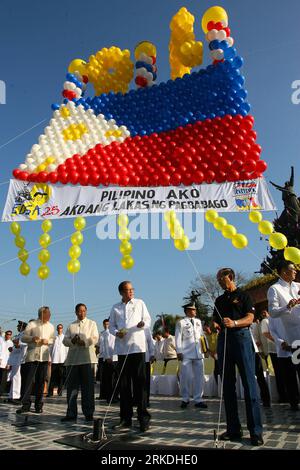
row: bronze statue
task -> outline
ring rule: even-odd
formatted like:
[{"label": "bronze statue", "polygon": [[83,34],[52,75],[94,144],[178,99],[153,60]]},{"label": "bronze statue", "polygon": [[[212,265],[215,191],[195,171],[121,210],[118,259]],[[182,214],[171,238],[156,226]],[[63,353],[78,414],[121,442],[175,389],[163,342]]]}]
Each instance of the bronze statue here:
[{"label": "bronze statue", "polygon": [[[300,220],[300,203],[298,198],[294,190],[294,168],[292,165],[291,170],[291,176],[289,181],[285,182],[284,188],[280,186],[270,181],[270,182],[274,187],[282,192],[282,198],[286,212],[287,217],[294,222],[298,224]],[[282,214],[281,218],[284,215]]]}]

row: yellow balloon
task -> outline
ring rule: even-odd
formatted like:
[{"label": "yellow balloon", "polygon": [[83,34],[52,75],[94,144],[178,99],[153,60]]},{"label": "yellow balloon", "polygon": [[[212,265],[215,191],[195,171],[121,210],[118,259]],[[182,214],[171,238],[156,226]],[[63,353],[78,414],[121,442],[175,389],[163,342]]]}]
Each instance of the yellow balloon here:
[{"label": "yellow balloon", "polygon": [[287,246],[288,242],[288,241],[285,235],[281,233],[275,232],[271,234],[269,240],[269,244],[274,248],[278,250],[282,250],[283,249]]},{"label": "yellow balloon", "polygon": [[81,248],[77,245],[75,244],[71,246],[69,250],[69,255],[72,260],[79,258],[81,254]]},{"label": "yellow balloon", "polygon": [[69,64],[68,71],[71,73],[73,73],[77,71],[82,75],[84,75],[86,70],[86,62],[81,59],[75,59]]},{"label": "yellow balloon", "polygon": [[227,225],[227,221],[226,219],[222,217],[218,217],[213,224],[215,229],[220,231]]},{"label": "yellow balloon", "polygon": [[227,224],[222,230],[222,234],[225,238],[232,239],[237,233],[237,232],[236,228],[232,225]]},{"label": "yellow balloon", "polygon": [[246,248],[248,244],[248,240],[246,236],[238,233],[239,234],[234,235],[232,239],[232,243],[234,247],[238,249],[242,249]]},{"label": "yellow balloon", "polygon": [[137,61],[142,53],[143,53],[147,55],[148,56],[152,56],[156,57],[156,48],[153,43],[152,43],[148,41],[142,41],[135,47],[134,56],[135,54],[135,58]]},{"label": "yellow balloon", "polygon": [[20,259],[23,263],[28,259],[29,255],[28,251],[25,249],[23,248],[19,250],[18,255],[19,261]]},{"label": "yellow balloon", "polygon": [[132,246],[130,242],[126,240],[123,240],[120,245],[120,247],[119,249],[121,253],[123,256],[128,255],[132,252]]},{"label": "yellow balloon", "polygon": [[179,239],[183,238],[184,234],[184,230],[180,225],[176,227],[175,228],[170,230],[170,234],[171,238],[175,239]]},{"label": "yellow balloon", "polygon": [[164,213],[164,219],[167,223],[171,223],[173,221],[177,219],[176,212],[173,210],[169,211],[168,211]]},{"label": "yellow balloon", "polygon": [[50,220],[47,219],[42,222],[42,228],[43,232],[49,232],[52,228],[52,224],[51,220]]},{"label": "yellow balloon", "polygon": [[85,228],[86,224],[85,218],[83,217],[77,217],[74,222],[74,228],[78,231],[83,230]]},{"label": "yellow balloon", "polygon": [[274,228],[272,223],[266,220],[263,220],[258,224],[258,228],[259,232],[265,235],[269,235],[273,232]]},{"label": "yellow balloon", "polygon": [[134,266],[134,260],[130,255],[126,255],[121,258],[121,262],[120,262],[123,269],[129,270],[130,269]]},{"label": "yellow balloon", "polygon": [[81,266],[79,260],[77,259],[72,259],[68,262],[67,267],[68,271],[72,274],[79,272]]},{"label": "yellow balloon", "polygon": [[210,21],[218,22],[222,22],[225,27],[229,26],[228,25],[228,18],[227,13],[222,7],[218,6],[214,6],[210,8],[204,13],[204,14],[202,18],[202,28],[205,34],[208,32],[207,25]]},{"label": "yellow balloon", "polygon": [[128,225],[129,221],[129,219],[127,215],[125,214],[120,214],[117,219],[117,222],[120,227],[126,227]]},{"label": "yellow balloon", "polygon": [[253,223],[257,223],[261,222],[263,217],[261,213],[262,212],[256,211],[251,211],[249,214],[249,220]]},{"label": "yellow balloon", "polygon": [[19,248],[24,248],[24,247],[26,243],[25,238],[19,235],[18,234],[15,238],[15,245]]},{"label": "yellow balloon", "polygon": [[189,247],[190,243],[189,239],[188,238],[185,234],[181,239],[175,239],[174,241],[174,245],[177,250],[182,251],[186,250]]},{"label": "yellow balloon", "polygon": [[30,266],[25,262],[24,262],[20,265],[19,270],[21,274],[21,275],[25,276],[29,275],[30,271]]},{"label": "yellow balloon", "polygon": [[47,249],[43,249],[39,252],[38,257],[39,261],[43,264],[46,264],[50,259],[50,253]]},{"label": "yellow balloon", "polygon": [[127,228],[123,227],[119,230],[118,236],[119,240],[129,240],[131,235],[129,230]]},{"label": "yellow balloon", "polygon": [[79,231],[77,231],[72,234],[70,238],[73,245],[81,245],[83,241],[84,238],[81,232]]},{"label": "yellow balloon", "polygon": [[208,210],[207,212],[206,210],[205,217],[206,221],[210,223],[214,223],[218,217],[218,215],[217,211],[213,210]]},{"label": "yellow balloon", "polygon": [[39,241],[39,243],[43,248],[47,248],[51,242],[51,236],[49,234],[45,233],[44,233],[40,236]]},{"label": "yellow balloon", "polygon": [[284,251],[284,258],[289,261],[297,265],[300,264],[300,251],[298,248],[294,247],[286,247]]},{"label": "yellow balloon", "polygon": [[49,267],[45,265],[43,265],[38,268],[38,276],[41,280],[45,280],[49,277],[50,271]]},{"label": "yellow balloon", "polygon": [[19,223],[17,222],[12,222],[10,225],[10,230],[12,234],[17,235],[21,232],[21,227]]}]

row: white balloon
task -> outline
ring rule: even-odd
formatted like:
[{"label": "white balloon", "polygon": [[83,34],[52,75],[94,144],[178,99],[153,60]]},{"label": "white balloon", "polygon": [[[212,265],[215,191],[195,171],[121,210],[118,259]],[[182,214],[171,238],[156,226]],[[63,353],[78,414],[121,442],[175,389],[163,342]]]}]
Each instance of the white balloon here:
[{"label": "white balloon", "polygon": [[222,49],[217,49],[212,51],[211,50],[211,55],[213,59],[218,60],[222,60],[224,57],[224,53]]},{"label": "white balloon", "polygon": [[226,40],[230,48],[231,47],[232,47],[234,43],[234,39],[232,37],[228,37],[224,40]]},{"label": "white balloon", "polygon": [[225,40],[227,36],[226,37],[226,32],[223,30],[219,30],[221,31],[218,31],[217,35],[217,39],[220,41]]},{"label": "white balloon", "polygon": [[216,39],[217,38],[218,30],[214,29],[213,29],[209,31],[208,32],[206,36],[206,39],[210,42]]}]

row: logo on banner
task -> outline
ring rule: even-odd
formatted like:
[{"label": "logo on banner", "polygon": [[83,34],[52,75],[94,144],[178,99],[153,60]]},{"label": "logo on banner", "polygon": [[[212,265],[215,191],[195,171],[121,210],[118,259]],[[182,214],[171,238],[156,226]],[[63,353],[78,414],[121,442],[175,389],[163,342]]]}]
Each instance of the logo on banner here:
[{"label": "logo on banner", "polygon": [[44,205],[48,202],[51,195],[51,188],[49,185],[41,183],[42,184],[36,184],[30,189],[28,184],[24,184],[23,188],[17,192],[14,203],[11,215],[14,216],[20,215],[24,215],[32,220],[36,220],[40,216],[51,215],[49,214],[42,213],[42,209]]},{"label": "logo on banner", "polygon": [[238,182],[234,183],[233,189],[233,193],[235,200],[236,207],[239,211],[243,211],[258,210],[262,208],[258,201],[258,186],[257,181],[252,180],[248,182],[242,181],[244,182]]}]

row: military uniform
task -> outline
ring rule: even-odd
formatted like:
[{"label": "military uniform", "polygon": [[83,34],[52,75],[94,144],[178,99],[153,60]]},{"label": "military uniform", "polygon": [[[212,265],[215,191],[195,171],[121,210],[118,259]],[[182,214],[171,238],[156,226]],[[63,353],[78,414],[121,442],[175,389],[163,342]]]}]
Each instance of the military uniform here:
[{"label": "military uniform", "polygon": [[204,357],[201,350],[201,345],[200,338],[204,335],[201,320],[197,318],[193,318],[185,317],[185,318],[177,322],[175,336],[177,354],[182,354],[182,360],[180,384],[182,399],[184,403],[189,403],[191,386],[193,385],[193,398],[196,404],[202,402],[203,389],[204,385],[204,372],[203,359]]}]

